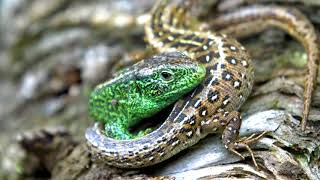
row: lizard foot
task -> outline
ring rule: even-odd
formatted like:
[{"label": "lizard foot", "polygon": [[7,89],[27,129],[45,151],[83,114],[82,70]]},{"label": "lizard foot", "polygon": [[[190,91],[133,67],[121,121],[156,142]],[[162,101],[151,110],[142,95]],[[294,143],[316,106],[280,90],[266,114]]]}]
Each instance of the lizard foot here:
[{"label": "lizard foot", "polygon": [[252,150],[249,145],[256,142],[257,141],[263,137],[267,132],[268,131],[265,131],[259,134],[253,134],[248,137],[245,137],[241,138],[233,143],[231,143],[227,145],[227,149],[229,150],[243,159],[245,159],[243,155],[238,152],[237,149],[247,149],[250,154],[252,158],[252,160],[256,168],[259,170],[259,169],[258,165],[254,156],[254,154]]}]

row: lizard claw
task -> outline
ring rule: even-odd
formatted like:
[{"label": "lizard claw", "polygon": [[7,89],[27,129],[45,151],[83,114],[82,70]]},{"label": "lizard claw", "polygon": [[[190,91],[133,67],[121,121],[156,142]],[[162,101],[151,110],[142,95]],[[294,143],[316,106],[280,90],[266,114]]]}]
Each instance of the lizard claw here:
[{"label": "lizard claw", "polygon": [[242,159],[244,160],[245,159],[243,155],[238,152],[237,149],[247,149],[249,152],[252,158],[252,160],[256,168],[259,170],[259,167],[257,163],[252,150],[249,145],[257,141],[264,136],[267,132],[268,131],[265,131],[261,133],[257,135],[258,134],[253,134],[248,137],[244,137],[233,143],[231,143],[228,145],[228,149],[232,152],[237,155]]}]

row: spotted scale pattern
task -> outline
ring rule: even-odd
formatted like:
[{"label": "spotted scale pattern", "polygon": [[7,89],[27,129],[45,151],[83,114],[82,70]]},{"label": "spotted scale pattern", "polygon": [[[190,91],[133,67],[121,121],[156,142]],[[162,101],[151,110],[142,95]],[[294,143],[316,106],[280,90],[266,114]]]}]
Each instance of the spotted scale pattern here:
[{"label": "spotted scale pattern", "polygon": [[210,25],[221,32],[232,35],[234,37],[244,37],[249,35],[258,33],[270,27],[275,27],[285,31],[301,43],[307,52],[308,58],[307,68],[308,70],[305,83],[304,98],[304,106],[302,116],[301,129],[305,130],[311,102],[312,94],[315,87],[320,55],[319,44],[319,38],[313,25],[299,10],[292,7],[285,7],[287,8],[271,5],[267,6],[257,5],[245,7],[233,12],[214,19]]},{"label": "spotted scale pattern", "polygon": [[151,14],[151,20],[145,25],[146,38],[151,47],[160,52],[180,51],[191,58],[204,64],[206,68],[206,79],[193,92],[176,103],[171,113],[164,123],[158,129],[139,139],[132,140],[118,141],[104,137],[100,131],[103,129],[98,123],[93,127],[87,129],[86,136],[90,150],[94,155],[103,160],[107,164],[123,168],[136,168],[148,166],[161,162],[196,143],[210,133],[218,132],[223,129],[222,140],[226,147],[232,151],[231,146],[235,141],[237,137],[241,122],[241,117],[237,111],[248,96],[251,90],[253,81],[253,71],[251,60],[244,47],[235,40],[230,38],[225,35],[208,31],[198,31],[193,29],[187,22],[188,17],[187,10],[189,8],[188,1],[180,1],[177,3],[172,3],[162,0],[157,3]]}]

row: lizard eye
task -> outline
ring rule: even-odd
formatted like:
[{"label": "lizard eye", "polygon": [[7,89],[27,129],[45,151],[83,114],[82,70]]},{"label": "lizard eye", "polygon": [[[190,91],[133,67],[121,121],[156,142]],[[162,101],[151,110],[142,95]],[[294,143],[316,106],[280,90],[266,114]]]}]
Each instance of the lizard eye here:
[{"label": "lizard eye", "polygon": [[168,71],[162,71],[160,74],[161,79],[165,81],[171,81],[173,78],[173,73]]}]

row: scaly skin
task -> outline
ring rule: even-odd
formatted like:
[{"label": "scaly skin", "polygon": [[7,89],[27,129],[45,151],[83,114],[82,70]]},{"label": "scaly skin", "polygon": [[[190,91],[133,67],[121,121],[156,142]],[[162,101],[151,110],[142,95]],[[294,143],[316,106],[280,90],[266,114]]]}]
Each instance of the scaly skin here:
[{"label": "scaly skin", "polygon": [[[254,76],[251,60],[244,47],[234,40],[222,34],[205,31],[197,31],[187,24],[188,15],[186,11],[189,7],[191,1],[184,1],[174,4],[170,4],[162,0],[153,8],[151,20],[145,25],[146,38],[150,45],[159,52],[177,51],[182,51],[190,57],[203,64],[206,68],[206,76],[204,81],[190,94],[179,100],[175,105],[171,113],[164,123],[156,130],[145,136],[138,139],[132,140],[119,141],[108,138],[102,135],[100,124],[96,123],[94,127],[88,128],[86,132],[86,136],[91,152],[106,163],[113,166],[124,168],[138,168],[152,165],[158,163],[167,159],[181,151],[193,145],[210,133],[213,133],[222,131],[222,140],[226,148],[232,152],[242,157],[236,150],[240,148],[246,148],[251,152],[248,145],[261,136],[254,138],[250,137],[243,140],[238,140],[238,134],[241,123],[241,117],[237,111],[248,96],[251,90]],[[313,28],[309,26],[299,28],[295,25],[309,25],[310,23],[302,16],[295,17],[289,10],[290,16],[286,15],[285,10],[280,13],[277,11],[271,15],[266,15],[262,14],[259,18],[265,19],[259,23],[272,19],[283,27],[287,31],[299,39],[305,40],[304,44],[311,44],[316,41],[310,42],[315,33]],[[309,64],[315,63],[319,53],[309,55]],[[314,82],[314,76],[310,76],[313,72],[309,71],[310,83]],[[250,24],[251,20],[247,18],[247,23]],[[302,33],[307,37],[301,37]],[[309,65],[309,69],[315,69]],[[318,52],[318,50],[312,51],[307,52]],[[305,104],[311,103],[306,100]],[[259,10],[254,12],[259,14]],[[287,22],[286,17],[290,18]],[[243,20],[242,25],[246,24]],[[237,32],[236,28],[233,32]]]},{"label": "scaly skin", "polygon": [[120,72],[117,77],[98,86],[91,94],[89,100],[89,111],[92,118],[105,124],[105,130],[106,136],[120,140],[137,138],[146,134],[149,130],[143,131],[138,134],[133,134],[129,132],[129,128],[137,124],[141,119],[150,117],[164,108],[173,103],[196,87],[205,78],[205,70],[204,66],[190,59],[180,52],[174,52],[170,53],[164,53],[139,62],[132,66]]},{"label": "scaly skin", "polygon": [[291,4],[305,4],[306,6],[311,5],[319,6],[318,2],[314,1],[302,0],[223,0],[225,1],[221,1],[218,5],[218,9],[221,11],[229,10],[232,9],[240,7],[242,5],[247,5],[259,3],[274,3]]},{"label": "scaly skin", "polygon": [[273,26],[282,29],[294,37],[302,44],[306,51],[308,56],[308,65],[307,63],[308,72],[305,83],[304,98],[304,108],[302,114],[301,129],[304,131],[306,127],[312,96],[318,69],[320,56],[319,45],[320,42],[313,26],[301,12],[293,8],[286,8],[274,6],[262,6],[256,5],[243,8],[239,10],[223,16],[221,16],[212,21],[210,25],[220,32],[230,35],[233,37],[243,37],[261,32],[267,28]]}]

